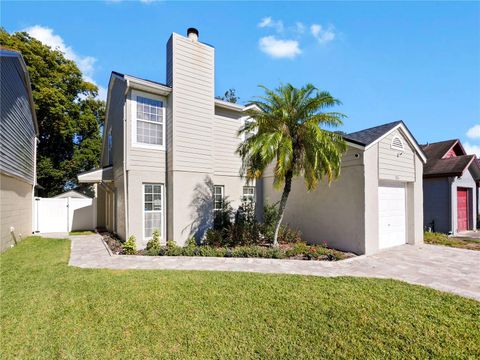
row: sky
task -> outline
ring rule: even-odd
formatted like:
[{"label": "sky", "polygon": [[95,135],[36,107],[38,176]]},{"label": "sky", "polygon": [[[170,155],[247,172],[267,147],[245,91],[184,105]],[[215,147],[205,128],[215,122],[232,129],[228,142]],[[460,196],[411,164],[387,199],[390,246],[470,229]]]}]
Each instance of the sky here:
[{"label": "sky", "polygon": [[197,27],[201,41],[215,46],[215,88],[218,96],[230,88],[234,88],[242,103],[262,94],[259,83],[273,89],[283,82],[299,86],[309,83],[341,100],[343,104],[335,109],[348,116],[341,130],[350,132],[402,119],[420,144],[459,138],[468,152],[480,155],[480,2],[396,2],[390,1],[374,2],[174,2],[149,0],[133,1],[111,1],[1,2],[0,23],[9,32],[26,31],[46,44],[58,48],[78,64],[86,79],[99,85],[101,98],[105,98],[111,70],[165,83],[166,43],[171,33],[185,34],[188,27]]}]

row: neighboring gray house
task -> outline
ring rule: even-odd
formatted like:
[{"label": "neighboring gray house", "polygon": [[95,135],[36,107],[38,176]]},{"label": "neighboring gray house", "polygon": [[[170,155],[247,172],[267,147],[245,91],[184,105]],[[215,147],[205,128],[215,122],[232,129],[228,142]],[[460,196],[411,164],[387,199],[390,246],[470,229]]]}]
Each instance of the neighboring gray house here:
[{"label": "neighboring gray house", "polygon": [[[301,178],[295,179],[287,205],[284,220],[288,224],[301,230],[304,238],[311,243],[326,243],[332,247],[360,254],[370,254],[382,249],[407,243],[416,244],[423,242],[423,203],[422,184],[423,168],[426,158],[416,141],[402,121],[398,121],[345,135],[349,148],[342,161],[341,173],[338,179],[329,186],[326,181],[320,184],[315,191],[308,193]],[[263,179],[264,199],[270,203],[278,201],[281,194],[272,187],[273,173],[266,173]]]},{"label": "neighboring gray house", "polygon": [[23,237],[31,235],[33,230],[32,217],[34,189],[36,182],[36,156],[38,129],[28,72],[24,61],[20,53],[0,47],[0,72],[1,76],[0,97],[0,222],[0,252],[13,245]]},{"label": "neighboring gray house", "polygon": [[[270,174],[256,183],[248,183],[239,175],[241,160],[235,152],[242,139],[237,132],[247,119],[245,112],[249,107],[214,99],[215,69],[214,48],[199,41],[197,29],[189,29],[186,37],[173,33],[167,44],[167,67],[165,84],[115,72],[110,76],[101,168],[78,175],[79,183],[98,183],[97,225],[117,233],[123,240],[134,234],[141,247],[145,245],[155,228],[160,229],[162,243],[171,239],[182,245],[189,236],[201,237],[212,224],[213,210],[221,205],[223,199],[228,197],[235,208],[245,199],[255,201],[260,210],[264,200],[274,202],[280,195],[272,189]],[[371,253],[381,248],[406,243],[419,243],[423,241],[422,170],[425,157],[402,121],[348,135],[349,152],[345,155],[341,178],[329,187],[321,185],[317,191],[307,195],[300,179],[296,182],[287,206],[286,221],[300,229],[309,242],[321,242],[325,240],[332,246],[358,253]]]},{"label": "neighboring gray house", "polygon": [[433,231],[452,234],[467,230],[475,230],[477,226],[477,185],[480,178],[480,169],[475,155],[467,155],[458,138],[424,145],[422,147],[428,159],[424,169],[424,219],[425,227]]}]

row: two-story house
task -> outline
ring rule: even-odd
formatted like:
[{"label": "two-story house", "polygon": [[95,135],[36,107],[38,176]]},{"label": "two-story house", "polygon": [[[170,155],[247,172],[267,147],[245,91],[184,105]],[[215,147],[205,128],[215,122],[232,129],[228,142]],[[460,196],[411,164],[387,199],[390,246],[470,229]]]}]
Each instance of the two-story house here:
[{"label": "two-story house", "polygon": [[[271,168],[266,171],[263,178],[251,185],[240,176],[241,160],[235,150],[243,139],[237,133],[247,119],[245,115],[248,107],[214,99],[215,68],[215,48],[199,41],[197,29],[188,29],[186,37],[173,33],[167,44],[166,85],[117,72],[112,73],[109,86],[101,168],[78,175],[79,183],[99,183],[97,205],[98,225],[116,233],[124,240],[134,234],[141,247],[151,238],[155,228],[160,230],[162,243],[171,239],[181,245],[192,235],[200,238],[212,224],[213,213],[228,198],[236,209],[243,199],[255,201],[259,210],[264,202],[271,203],[278,201],[281,193],[273,188]],[[345,135],[349,148],[343,159],[341,177],[330,186],[323,181],[313,193],[306,193],[302,179],[296,179],[286,208],[285,221],[300,230],[307,241],[313,243],[327,241],[330,246],[360,254],[371,253],[383,248],[409,243],[414,244],[423,242],[423,212],[422,173],[425,156],[414,138],[403,122],[399,121]]]},{"label": "two-story house", "polygon": [[206,214],[211,213],[212,207],[220,207],[227,197],[236,208],[243,197],[250,198],[255,196],[255,184],[248,184],[240,175],[241,159],[234,153],[241,140],[237,133],[245,118],[244,113],[247,107],[215,99],[214,93],[214,47],[199,41],[197,29],[188,29],[187,37],[173,33],[167,44],[167,85],[116,72],[112,72],[109,84],[101,169],[78,175],[79,183],[96,182],[100,184],[98,193],[97,224],[117,233],[122,239],[134,234],[141,246],[151,238],[154,229],[160,229],[162,243],[171,238],[181,245],[190,235],[200,236],[211,224],[211,220]]}]

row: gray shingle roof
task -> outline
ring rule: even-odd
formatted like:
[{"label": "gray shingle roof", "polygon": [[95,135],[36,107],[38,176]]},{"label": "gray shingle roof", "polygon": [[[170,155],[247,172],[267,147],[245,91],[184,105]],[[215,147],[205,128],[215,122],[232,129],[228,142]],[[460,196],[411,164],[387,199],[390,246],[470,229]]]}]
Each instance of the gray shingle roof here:
[{"label": "gray shingle roof", "polygon": [[366,146],[372,143],[378,139],[383,135],[398,125],[403,123],[401,120],[393,122],[374,127],[355,132],[348,134],[344,136],[345,140],[354,142],[355,143]]},{"label": "gray shingle roof", "polygon": [[169,85],[159,82],[146,79],[145,79],[135,76],[127,74],[124,74],[116,71],[112,71],[112,74],[114,74],[122,78],[126,77],[124,76],[129,76],[129,77],[145,81],[160,85],[167,87],[171,87]]}]

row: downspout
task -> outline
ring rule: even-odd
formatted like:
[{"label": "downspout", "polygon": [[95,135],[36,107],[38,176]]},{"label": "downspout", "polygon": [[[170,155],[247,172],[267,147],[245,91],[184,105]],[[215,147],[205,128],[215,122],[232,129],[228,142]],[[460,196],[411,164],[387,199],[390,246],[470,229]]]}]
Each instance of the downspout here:
[{"label": "downspout", "polygon": [[129,222],[130,220],[128,210],[128,185],[127,168],[126,170],[127,162],[127,150],[128,142],[127,135],[128,117],[127,108],[128,100],[127,96],[129,87],[130,87],[130,83],[128,79],[126,79],[125,99],[125,103],[123,109],[124,124],[123,135],[123,164],[124,186],[124,204],[125,210],[124,208],[125,218],[125,240],[127,240],[129,236]]},{"label": "downspout", "polygon": [[449,235],[454,235],[455,233],[455,227],[454,229],[455,223],[454,218],[454,214],[453,207],[452,209],[453,203],[452,198],[454,193],[453,190],[453,184],[455,180],[455,178],[453,177],[449,177],[448,180],[450,186],[449,187],[449,209],[450,227],[451,229]]}]

